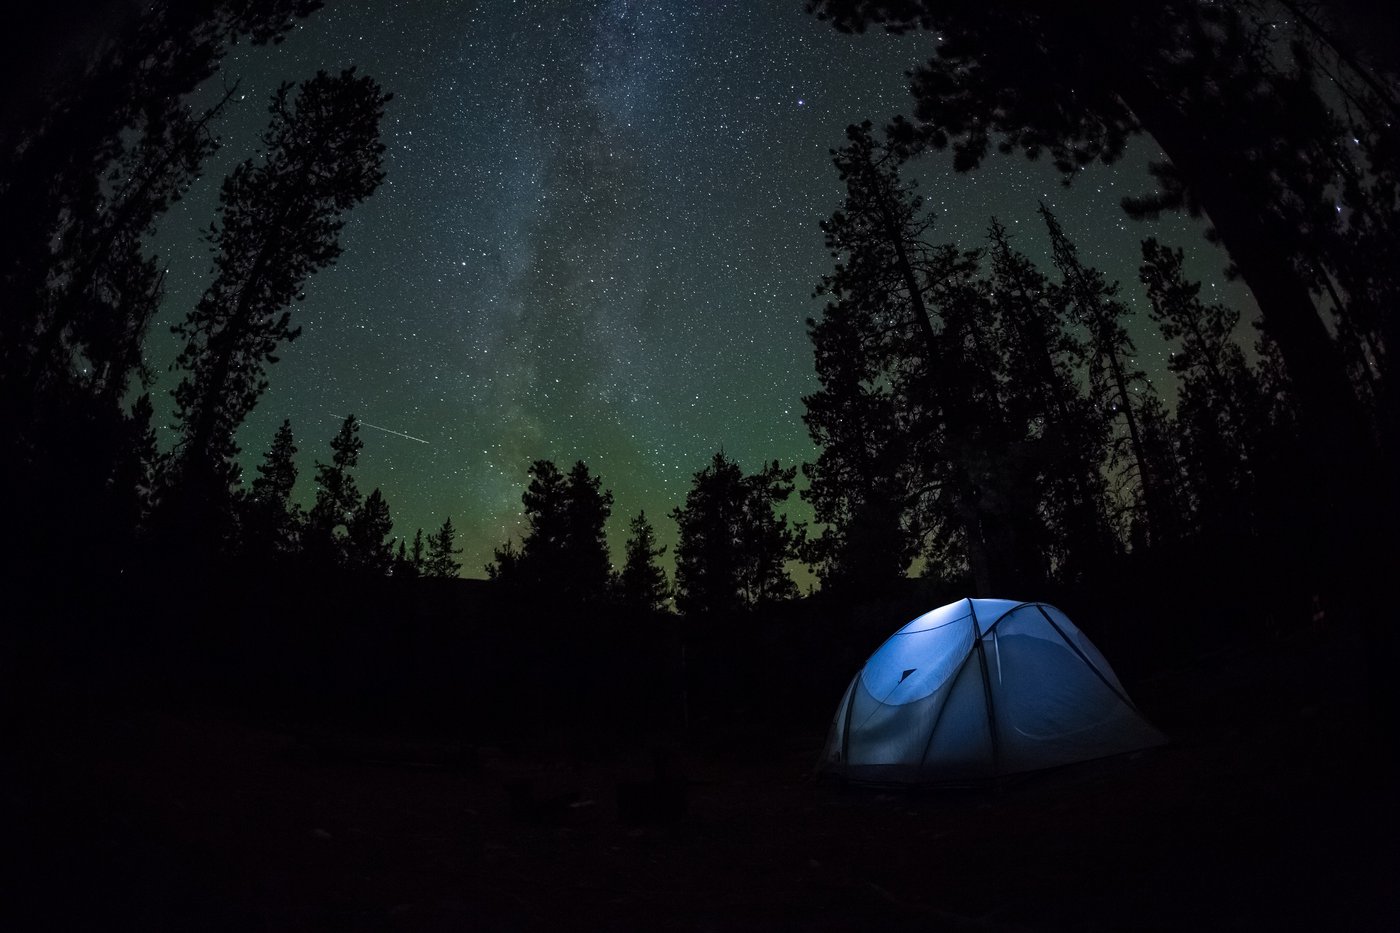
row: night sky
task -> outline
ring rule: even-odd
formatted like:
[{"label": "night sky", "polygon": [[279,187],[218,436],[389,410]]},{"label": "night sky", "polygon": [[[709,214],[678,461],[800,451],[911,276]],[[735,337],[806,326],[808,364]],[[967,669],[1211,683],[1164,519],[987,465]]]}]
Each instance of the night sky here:
[{"label": "night sky", "polygon": [[[150,341],[159,399],[179,380],[167,367],[177,348],[167,327],[183,317],[209,282],[209,254],[198,234],[212,219],[218,184],[231,165],[252,153],[276,83],[354,64],[394,94],[384,126],[388,180],[347,218],[340,264],[315,276],[294,316],[305,331],[270,372],[272,386],[240,433],[246,481],[283,417],[291,418],[300,449],[300,501],[313,501],[312,471],[345,413],[365,422],[358,481],[363,492],[382,487],[401,537],[433,530],[450,514],[464,548],[463,575],[480,576],[493,548],[522,529],[520,498],[531,459],[585,460],[617,497],[609,540],[619,558],[628,518],[645,508],[665,545],[675,542],[669,510],[682,502],[691,477],[720,446],[749,470],[774,457],[788,464],[816,456],[801,420],[801,396],[816,388],[804,319],[821,313],[811,290],[830,265],[817,224],[839,204],[842,192],[828,156],[848,124],[909,110],[904,70],[931,52],[931,36],[845,36],[804,13],[802,1],[602,0],[358,3],[332,1],[275,48],[236,47],[206,92],[238,79],[243,99],[221,126],[225,146],[199,183],[167,218],[154,245],[169,261],[168,295]],[[951,173],[951,156],[933,155],[918,165],[922,190],[941,217],[938,236],[974,246],[994,213],[1012,229],[1023,252],[1046,256],[1036,202],[1045,200],[1088,259],[1119,280],[1139,311],[1138,239],[1151,234],[1188,250],[1190,272],[1207,280],[1207,292],[1242,301],[1241,289],[1222,282],[1223,255],[1200,240],[1199,225],[1177,217],[1159,225],[1128,222],[1117,206],[1121,195],[1146,190],[1151,145],[1139,142],[1119,166],[1091,168],[1067,191],[1051,166],[1001,157],[968,177]],[[1161,345],[1141,312],[1135,325],[1144,366],[1169,396]],[[789,514],[807,516],[795,496]]]}]

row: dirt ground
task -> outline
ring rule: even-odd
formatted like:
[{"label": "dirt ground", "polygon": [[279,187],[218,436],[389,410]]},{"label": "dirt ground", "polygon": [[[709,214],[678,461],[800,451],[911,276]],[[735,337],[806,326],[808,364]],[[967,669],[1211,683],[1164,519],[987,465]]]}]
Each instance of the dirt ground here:
[{"label": "dirt ground", "polygon": [[4,873],[7,929],[272,930],[828,930],[897,928],[925,930],[1400,930],[1400,847],[1396,841],[1395,771],[1365,714],[1354,647],[1341,639],[1299,638],[1277,646],[1235,650],[1137,685],[1137,702],[1174,741],[1148,753],[1056,771],[977,791],[894,792],[836,786],[810,777],[822,738],[818,731],[700,730],[665,743],[685,798],[619,813],[619,795],[653,779],[656,764],[647,752],[559,738],[508,748],[244,717],[214,710],[137,707],[70,713],[28,730],[7,756],[4,807],[10,864]]}]

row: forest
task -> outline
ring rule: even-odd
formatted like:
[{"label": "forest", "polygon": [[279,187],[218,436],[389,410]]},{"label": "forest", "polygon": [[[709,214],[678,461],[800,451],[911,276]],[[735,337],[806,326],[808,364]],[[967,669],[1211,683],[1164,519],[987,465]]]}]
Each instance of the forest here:
[{"label": "forest", "polygon": [[[851,125],[830,151],[843,196],[815,231],[831,255],[807,329],[816,382],[799,415],[818,453],[810,463],[741,463],[717,449],[666,516],[632,510],[585,461],[555,464],[542,450],[519,478],[524,535],[500,542],[488,567],[463,567],[458,529],[396,527],[388,494],[356,483],[362,422],[352,413],[314,464],[314,500],[298,502],[298,426],[284,420],[248,476],[237,436],[301,331],[296,304],[313,278],[342,259],[341,228],[387,179],[381,124],[394,89],[351,66],[288,80],[268,99],[261,144],[224,178],[205,234],[213,271],[196,305],[179,311],[171,433],[160,432],[146,345],[165,298],[165,267],[151,236],[221,145],[217,127],[237,88],[200,110],[188,103],[238,43],[276,45],[322,1],[153,3],[65,59],[60,14],[36,14],[15,37],[0,143],[0,413],[8,441],[0,481],[9,494],[0,675],[16,733],[5,783],[28,788],[53,732],[111,710],[217,710],[216,717],[330,735],[447,736],[435,766],[548,747],[654,750],[648,786],[667,786],[667,760],[721,747],[763,761],[814,751],[849,677],[892,630],[925,610],[966,596],[1042,599],[1064,609],[1102,649],[1130,689],[1160,700],[1169,733],[1193,699],[1161,700],[1172,672],[1205,670],[1224,651],[1245,659],[1346,650],[1350,693],[1343,708],[1359,745],[1382,758],[1395,752],[1399,646],[1385,588],[1399,559],[1400,402],[1388,349],[1400,336],[1400,86],[1391,49],[1361,35],[1346,4],[1276,0],[1142,4],[808,0],[810,18],[838,30],[928,34],[931,57],[910,71],[908,116]],[[992,159],[1048,160],[1068,185],[1144,135],[1165,155],[1121,209],[1133,220],[1179,211],[1200,218],[1253,307],[1213,302],[1188,273],[1183,246],[1144,236],[1137,281],[1110,281],[1041,203],[1036,229],[988,216],[983,239],[944,243],[919,174],[935,158],[971,174]],[[164,915],[136,908],[145,880],[98,883],[128,908],[121,921],[177,927],[205,916],[197,900]],[[1052,895],[1023,890],[1004,928],[1101,929],[1043,907]],[[1132,335],[1154,329],[1170,350],[1167,379],[1148,377]],[[522,793],[529,833],[551,824],[536,779]],[[905,917],[909,899],[876,890],[877,910]],[[1367,891],[1347,918],[1370,921],[1381,895]],[[1178,913],[1144,928],[1215,927]],[[507,929],[508,904],[470,916]],[[607,540],[613,510],[628,520],[625,542]],[[674,548],[658,544],[659,523],[676,528]],[[863,901],[831,916],[873,917]],[[10,813],[37,840],[39,818]],[[1368,867],[1395,865],[1394,843]],[[271,927],[303,925],[274,912]],[[789,519],[800,501],[813,520]]]}]

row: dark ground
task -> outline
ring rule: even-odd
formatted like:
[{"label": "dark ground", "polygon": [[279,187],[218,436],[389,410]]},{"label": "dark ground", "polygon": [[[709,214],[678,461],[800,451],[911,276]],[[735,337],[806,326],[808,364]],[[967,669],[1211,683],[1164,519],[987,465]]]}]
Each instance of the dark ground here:
[{"label": "dark ground", "polygon": [[[9,865],[4,872],[5,929],[266,930],[776,929],[1061,930],[1400,930],[1400,847],[1396,841],[1395,771],[1365,714],[1357,645],[1343,634],[1319,630],[1267,645],[1229,650],[1137,685],[1136,700],[1174,742],[1161,750],[1021,779],[994,789],[911,793],[845,788],[809,779],[830,710],[788,729],[710,727],[664,743],[687,780],[686,813],[677,817],[665,808],[620,821],[618,783],[648,781],[655,769],[648,751],[586,737],[538,739],[514,748],[479,746],[456,737],[414,736],[149,703],[78,709],[29,722],[9,744],[4,809]],[[463,710],[461,735],[471,736],[473,711]]]}]

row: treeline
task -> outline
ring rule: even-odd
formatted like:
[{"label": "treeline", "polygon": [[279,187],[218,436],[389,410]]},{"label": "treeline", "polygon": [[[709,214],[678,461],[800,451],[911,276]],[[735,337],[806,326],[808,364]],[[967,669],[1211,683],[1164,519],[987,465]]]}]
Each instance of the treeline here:
[{"label": "treeline", "polygon": [[[13,109],[26,117],[4,127],[0,159],[0,310],[0,422],[11,448],[0,464],[0,483],[13,493],[21,547],[4,569],[17,587],[82,576],[98,587],[152,549],[187,561],[214,558],[233,534],[236,510],[246,512],[252,534],[271,538],[281,530],[259,527],[257,509],[281,493],[277,465],[242,493],[234,435],[267,387],[266,368],[299,332],[289,313],[313,274],[336,261],[345,212],[371,195],[384,178],[380,124],[389,95],[352,68],[281,85],[271,96],[258,152],[239,163],[222,181],[216,213],[203,238],[211,255],[211,280],[196,305],[172,329],[184,342],[178,357],[174,449],[158,446],[144,341],[164,298],[165,262],[151,251],[150,236],[221,146],[218,121],[239,93],[235,81],[203,109],[188,103],[235,42],[277,43],[299,19],[320,7],[319,0],[250,4],[211,0],[120,11],[89,46],[57,34],[37,37],[52,44],[57,62]],[[362,530],[385,518],[371,502],[354,519]],[[330,521],[323,507],[309,516],[316,528]]]},{"label": "treeline", "polygon": [[[1221,527],[1245,530],[1239,551],[1217,560],[1296,554],[1244,581],[1266,596],[1280,589],[1310,592],[1318,617],[1366,636],[1376,697],[1393,717],[1396,699],[1384,669],[1398,654],[1382,587],[1396,560],[1397,399],[1393,367],[1400,271],[1393,259],[1400,236],[1400,89],[1393,60],[1375,62],[1354,45],[1334,3],[1262,2],[1051,5],[809,0],[808,9],[842,30],[922,31],[930,36],[931,57],[911,70],[912,118],[896,118],[881,138],[858,128],[838,158],[848,186],[848,209],[828,223],[828,238],[843,259],[826,286],[834,300],[813,335],[833,348],[818,403],[865,405],[894,438],[862,451],[842,434],[840,411],[819,411],[816,427],[833,439],[814,475],[822,511],[848,530],[828,539],[832,572],[889,573],[888,565],[863,570],[841,557],[861,540],[953,540],[980,587],[1023,573],[1073,578],[1106,546],[1156,550],[1180,540],[1186,549],[1216,541]],[[924,244],[923,216],[899,172],[910,156],[951,149],[956,170],[974,171],[993,153],[1048,158],[1069,185],[1099,162],[1114,163],[1137,133],[1149,135],[1167,158],[1150,166],[1157,190],[1121,202],[1135,219],[1178,210],[1202,217],[1260,307],[1261,364],[1251,373],[1224,339],[1231,313],[1200,303],[1174,249],[1145,243],[1143,276],[1158,324],[1177,348],[1182,394],[1174,417],[1163,412],[1134,370],[1114,290],[1085,266],[1047,215],[1059,280],[1017,292],[1018,259],[997,226],[976,256]],[[1196,561],[1160,579],[1154,593],[1199,589],[1201,605],[1220,589],[1198,587],[1191,574],[1210,564]],[[1016,465],[1029,446],[1062,462],[1052,473]],[[852,492],[841,470],[889,479],[868,494]],[[1095,460],[1109,464],[1104,479],[1125,484],[1121,496],[1104,496]],[[906,454],[902,444],[933,451],[937,468]],[[1023,347],[1036,328],[1058,319],[1066,324]],[[1043,388],[1037,399],[1019,399],[1028,383]],[[1071,397],[1072,369],[1086,391]]]},{"label": "treeline", "polygon": [[1140,274],[1151,316],[1172,348],[1169,367],[1179,382],[1179,404],[1171,413],[1140,366],[1128,325],[1132,307],[1115,284],[1085,262],[1053,213],[1041,205],[1055,273],[1049,276],[1018,250],[1005,226],[992,217],[983,246],[966,248],[932,239],[934,218],[903,174],[909,156],[890,135],[878,140],[869,123],[849,128],[847,144],[833,156],[848,190],[844,205],[823,225],[836,266],[817,290],[829,298],[821,319],[809,321],[821,389],[806,399],[806,423],[822,454],[803,469],[811,483],[805,493],[825,529],[805,549],[825,587],[877,591],[919,561],[926,575],[965,580],[979,595],[1033,593],[1103,577],[1129,553],[1167,553],[1186,544],[1216,553],[1222,543],[1272,540],[1283,492],[1303,485],[1293,387],[1267,334],[1260,335],[1254,367],[1234,340],[1238,311],[1200,300],[1200,284],[1185,279],[1182,252],[1144,239]]},{"label": "treeline", "polygon": [[330,444],[330,463],[315,462],[315,498],[311,509],[305,509],[292,497],[299,474],[295,460],[297,449],[290,421],[283,420],[248,489],[234,489],[224,539],[217,542],[221,554],[240,556],[252,562],[289,562],[308,572],[344,571],[358,575],[441,578],[457,577],[461,564],[454,558],[461,553],[450,516],[425,540],[421,527],[410,541],[391,537],[393,524],[389,506],[379,487],[366,496],[360,492],[353,473],[363,446],[354,414],[347,416]]},{"label": "treeline", "polygon": [[[1365,631],[1379,689],[1397,652],[1380,589],[1395,563],[1400,437],[1391,357],[1400,284],[1400,144],[1395,81],[1350,50],[1319,9],[1284,3],[1109,5],[1033,10],[1014,4],[810,2],[840,28],[930,29],[938,35],[934,58],[913,72],[914,119],[851,127],[833,158],[846,198],[822,227],[835,264],[817,288],[827,305],[809,325],[819,385],[803,417],[821,455],[801,467],[817,524],[809,531],[785,517],[799,467],[766,462],[753,474],[717,452],[670,515],[680,531],[668,582],[651,518],[633,515],[621,567],[613,568],[604,532],[614,498],[585,464],[532,463],[524,480],[525,536],[500,545],[481,587],[410,582],[458,575],[454,527],[395,539],[385,495],[357,489],[358,422],[348,417],[316,471],[314,503],[294,502],[296,440],[285,422],[245,487],[235,434],[268,386],[266,370],[298,332],[290,313],[312,275],[338,258],[340,224],[384,179],[379,126],[389,96],[352,69],[281,86],[271,98],[260,151],[226,176],[206,240],[214,257],[210,286],[181,322],[174,449],[157,445],[143,344],[163,294],[164,267],[147,238],[220,144],[215,129],[237,86],[200,111],[185,103],[235,41],[275,42],[318,2],[147,5],[64,79],[38,88],[27,118],[4,127],[0,185],[0,421],[12,446],[0,476],[14,503],[17,548],[3,581],[23,610],[79,627],[22,636],[116,639],[147,626],[161,644],[190,636],[181,665],[227,664],[228,679],[347,700],[411,690],[451,703],[526,692],[541,711],[593,690],[608,717],[649,695],[683,720],[695,695],[731,709],[800,682],[822,697],[897,614],[961,595],[1051,596],[1082,620],[1128,619],[1156,650],[1275,618],[1323,618]],[[1050,157],[1068,183],[1145,131],[1164,149],[1155,192],[1123,202],[1132,217],[1179,209],[1203,216],[1260,307],[1260,329],[1252,355],[1234,342],[1238,312],[1203,300],[1177,248],[1144,239],[1140,280],[1149,317],[1172,347],[1178,404],[1170,411],[1140,366],[1127,322],[1132,302],[1085,261],[1052,212],[1040,208],[1053,268],[1039,269],[995,217],[980,244],[942,243],[908,173],[916,156],[952,147],[957,169],[974,170],[992,151]],[[788,571],[795,560],[811,565],[823,589],[804,604]]]},{"label": "treeline", "polygon": [[529,528],[519,546],[509,541],[495,551],[487,576],[523,599],[544,592],[561,603],[593,607],[610,602],[625,609],[647,612],[665,611],[672,602],[686,616],[732,615],[792,598],[799,592],[789,573],[789,563],[797,557],[804,532],[777,509],[791,496],[797,467],[783,468],[775,461],[748,475],[721,450],[694,477],[684,503],[669,514],[678,525],[674,589],[657,561],[666,551],[656,545],[655,529],[643,510],[631,519],[621,568],[613,572],[604,528],[612,510],[613,496],[580,460],[566,476],[549,460],[536,461],[529,468],[529,483],[522,497]]}]

